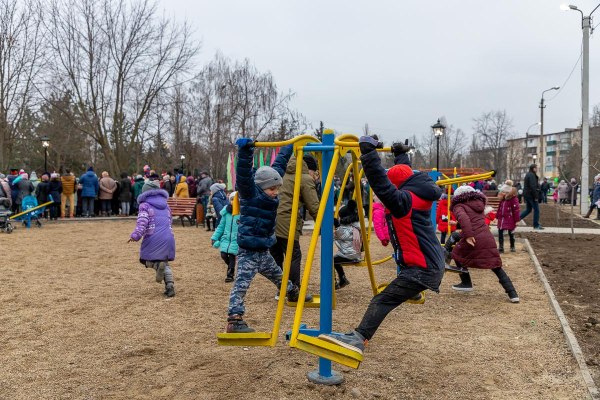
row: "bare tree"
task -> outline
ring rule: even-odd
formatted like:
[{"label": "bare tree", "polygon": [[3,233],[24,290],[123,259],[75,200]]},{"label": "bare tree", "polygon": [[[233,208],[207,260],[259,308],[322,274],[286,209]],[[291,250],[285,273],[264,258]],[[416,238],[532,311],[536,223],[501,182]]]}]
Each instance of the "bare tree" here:
[{"label": "bare tree", "polygon": [[128,2],[124,0],[51,0],[49,7],[47,26],[54,58],[53,73],[63,78],[58,83],[58,89],[73,92],[78,110],[84,122],[79,128],[99,145],[111,173],[115,174],[133,167],[135,160],[133,155],[137,154],[144,138],[144,127],[153,115],[151,111],[160,94],[166,91],[178,76],[183,76],[188,72],[199,47],[191,41],[190,29],[187,24],[179,25],[165,17],[158,17],[156,4],[147,0]]},{"label": "bare tree", "polygon": [[478,160],[481,164],[474,166],[487,169],[493,169],[501,173],[505,170],[504,164],[506,160],[505,152],[507,139],[512,138],[512,121],[507,115],[505,110],[500,111],[495,111],[485,112],[478,118],[474,118],[474,142],[478,148],[472,148],[471,152],[475,151],[479,153]]},{"label": "bare tree", "polygon": [[41,8],[38,2],[33,0],[27,0],[20,2],[12,0],[0,0],[0,168],[5,169],[14,157],[13,153],[15,142],[22,133],[23,129],[22,124],[26,115],[30,109],[43,62],[44,50],[44,40],[41,23],[42,19]]}]

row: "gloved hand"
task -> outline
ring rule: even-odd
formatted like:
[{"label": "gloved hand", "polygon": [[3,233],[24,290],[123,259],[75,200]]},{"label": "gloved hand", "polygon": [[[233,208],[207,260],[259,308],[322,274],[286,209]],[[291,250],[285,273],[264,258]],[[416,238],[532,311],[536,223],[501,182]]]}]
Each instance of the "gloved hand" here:
[{"label": "gloved hand", "polygon": [[236,145],[240,148],[249,148],[254,147],[255,143],[252,139],[248,138],[240,138],[236,140]]},{"label": "gloved hand", "polygon": [[378,148],[383,148],[383,143],[379,142],[377,135],[372,135],[374,136],[362,136],[359,140],[359,145],[361,153],[364,154],[374,151]]},{"label": "gloved hand", "polygon": [[407,153],[409,151],[414,147],[410,145],[408,139],[406,139],[404,144],[402,143],[393,143],[391,147],[391,150],[394,155],[395,156],[399,156],[398,155]]},{"label": "gloved hand", "polygon": [[384,247],[388,246],[389,242],[389,240],[387,239],[383,239],[382,241],[381,239],[381,243]]}]

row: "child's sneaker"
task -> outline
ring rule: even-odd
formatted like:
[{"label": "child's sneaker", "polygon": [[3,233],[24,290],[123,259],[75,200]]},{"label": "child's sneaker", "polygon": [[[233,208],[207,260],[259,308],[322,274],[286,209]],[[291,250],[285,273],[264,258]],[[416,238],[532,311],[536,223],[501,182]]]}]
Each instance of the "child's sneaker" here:
[{"label": "child's sneaker", "polygon": [[350,350],[363,354],[364,349],[368,342],[361,334],[356,331],[353,331],[346,334],[335,333],[325,334],[321,334],[317,337],[327,342],[336,344]]},{"label": "child's sneaker", "polygon": [[[294,285],[293,289],[288,292],[287,295],[287,300],[294,303],[298,301],[299,297],[299,291],[300,293],[299,287],[298,287]],[[305,302],[312,302],[313,298],[313,296],[307,293],[305,296]]]},{"label": "child's sneaker", "polygon": [[241,315],[234,315],[228,316],[226,332],[229,333],[251,333],[255,331],[254,329],[250,328],[247,324],[243,319]]},{"label": "child's sneaker", "polygon": [[225,278],[225,282],[228,283],[233,282],[234,279],[232,278],[234,277],[228,276]]},{"label": "child's sneaker", "polygon": [[509,298],[512,304],[513,303],[519,303],[520,301],[520,300],[516,291],[512,291],[508,293]]},{"label": "child's sneaker", "polygon": [[164,293],[167,297],[171,297],[170,298],[175,296],[175,293],[174,284],[171,283],[167,285]]},{"label": "child's sneaker", "polygon": [[458,291],[466,292],[470,292],[473,291],[473,286],[468,284],[462,283],[451,286],[453,287],[451,288]]},{"label": "child's sneaker", "polygon": [[349,285],[350,283],[350,282],[346,277],[345,275],[341,277],[339,281],[339,289],[340,289],[344,287]]},{"label": "child's sneaker", "polygon": [[156,273],[156,281],[157,283],[161,283],[163,281],[165,272],[166,264],[166,262],[162,261],[160,261],[155,263]]},{"label": "child's sneaker", "polygon": [[516,248],[514,246],[510,248],[510,252],[514,252],[512,253],[516,252]]}]

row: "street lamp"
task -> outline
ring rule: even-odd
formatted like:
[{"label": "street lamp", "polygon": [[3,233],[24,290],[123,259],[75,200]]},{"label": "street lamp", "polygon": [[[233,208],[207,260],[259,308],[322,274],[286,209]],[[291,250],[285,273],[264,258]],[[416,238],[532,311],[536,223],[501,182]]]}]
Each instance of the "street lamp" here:
[{"label": "street lamp", "polygon": [[588,181],[589,179],[589,38],[590,34],[593,29],[591,28],[592,20],[591,15],[600,7],[599,3],[590,13],[588,16],[584,16],[583,12],[574,5],[561,5],[561,9],[566,10],[573,10],[581,12],[582,21],[583,39],[582,62],[582,144],[581,148],[582,154],[581,179],[581,199],[580,204],[582,213],[586,212],[589,207],[588,191],[589,185]]},{"label": "street lamp", "polygon": [[184,165],[185,155],[183,153],[180,155],[181,163],[181,173],[183,174],[184,169]]},{"label": "street lamp", "polygon": [[557,90],[561,88],[556,86],[542,92],[541,100],[539,106],[541,115],[540,118],[540,151],[541,155],[539,172],[540,170],[542,178],[544,177],[544,161],[545,157],[544,144],[544,108],[546,107],[544,104],[544,94],[549,91]]},{"label": "street lamp", "polygon": [[440,138],[444,135],[446,127],[442,123],[441,125],[440,119],[438,119],[436,124],[430,127],[432,128],[432,129],[437,142],[436,159],[436,169],[439,173],[439,146]]},{"label": "street lamp", "polygon": [[409,161],[411,162],[412,165],[413,158],[415,153],[415,151],[414,147],[411,147],[407,153],[409,157]]},{"label": "street lamp", "polygon": [[47,172],[47,156],[48,152],[47,150],[50,145],[50,139],[46,136],[44,136],[39,139],[42,141],[42,145],[44,149],[44,172]]}]

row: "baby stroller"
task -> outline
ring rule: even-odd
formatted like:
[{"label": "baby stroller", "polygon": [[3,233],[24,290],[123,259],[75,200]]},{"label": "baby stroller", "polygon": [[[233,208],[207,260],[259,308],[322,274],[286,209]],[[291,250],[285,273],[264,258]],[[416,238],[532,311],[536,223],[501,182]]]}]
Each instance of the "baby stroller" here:
[{"label": "baby stroller", "polygon": [[12,223],[11,222],[9,218],[12,213],[7,205],[8,203],[5,204],[3,201],[0,201],[0,230],[1,230],[7,233],[12,233],[13,229]]},{"label": "baby stroller", "polygon": [[29,228],[31,225],[31,221],[35,221],[35,225],[38,227],[42,226],[40,219],[44,213],[45,207],[53,202],[52,196],[49,196],[49,202],[45,203],[40,206],[35,196],[30,195],[24,197],[22,201],[21,206],[22,211],[10,218],[16,220],[23,221],[23,225]]}]

